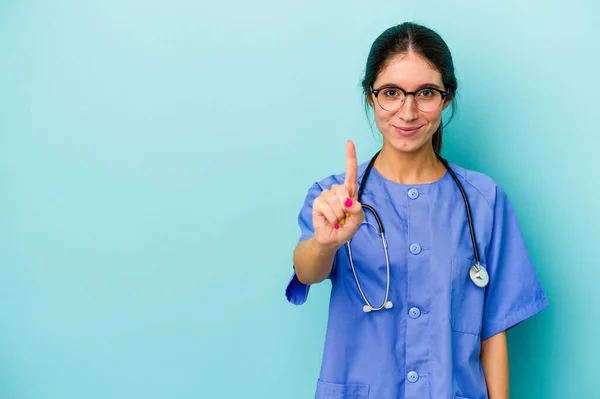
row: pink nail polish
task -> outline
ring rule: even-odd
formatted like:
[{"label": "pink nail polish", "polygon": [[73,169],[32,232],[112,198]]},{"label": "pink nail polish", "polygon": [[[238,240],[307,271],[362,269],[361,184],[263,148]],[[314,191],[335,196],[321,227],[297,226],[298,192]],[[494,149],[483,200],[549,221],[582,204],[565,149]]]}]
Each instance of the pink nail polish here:
[{"label": "pink nail polish", "polygon": [[336,223],[334,226],[335,229],[339,229],[340,226],[339,223]]},{"label": "pink nail polish", "polygon": [[350,198],[347,198],[344,204],[345,206],[349,208],[350,207],[352,206],[353,202]]}]

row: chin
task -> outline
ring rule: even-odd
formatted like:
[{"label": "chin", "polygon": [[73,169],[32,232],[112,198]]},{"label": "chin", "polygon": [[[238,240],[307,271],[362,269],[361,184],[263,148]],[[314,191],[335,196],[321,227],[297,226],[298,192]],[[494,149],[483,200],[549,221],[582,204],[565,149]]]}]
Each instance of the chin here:
[{"label": "chin", "polygon": [[410,153],[414,153],[419,151],[423,149],[427,144],[431,145],[431,137],[412,137],[408,138],[400,137],[387,137],[386,140],[395,150],[399,152]]}]

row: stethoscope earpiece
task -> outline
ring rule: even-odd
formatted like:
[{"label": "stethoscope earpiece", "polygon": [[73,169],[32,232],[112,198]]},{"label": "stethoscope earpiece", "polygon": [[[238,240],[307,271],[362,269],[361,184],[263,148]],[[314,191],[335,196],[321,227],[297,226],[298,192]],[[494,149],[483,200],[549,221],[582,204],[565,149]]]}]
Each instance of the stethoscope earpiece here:
[{"label": "stethoscope earpiece", "polygon": [[[380,310],[374,308],[369,305],[364,305],[363,308],[363,312],[368,313],[374,310]],[[383,308],[387,309],[391,309],[393,306],[392,302],[391,301],[387,301],[383,307]]]}]

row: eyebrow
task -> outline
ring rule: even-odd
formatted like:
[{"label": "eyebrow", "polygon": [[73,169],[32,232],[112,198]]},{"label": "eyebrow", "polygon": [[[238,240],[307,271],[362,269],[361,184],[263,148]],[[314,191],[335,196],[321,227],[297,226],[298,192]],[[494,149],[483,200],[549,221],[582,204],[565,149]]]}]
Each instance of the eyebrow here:
[{"label": "eyebrow", "polygon": [[[443,87],[442,87],[437,84],[431,83],[425,83],[420,85],[414,90],[416,91],[425,88],[434,88],[444,91]],[[382,85],[381,84],[380,88],[384,88],[393,87],[400,88],[400,86],[396,84],[391,83],[387,83]]]}]

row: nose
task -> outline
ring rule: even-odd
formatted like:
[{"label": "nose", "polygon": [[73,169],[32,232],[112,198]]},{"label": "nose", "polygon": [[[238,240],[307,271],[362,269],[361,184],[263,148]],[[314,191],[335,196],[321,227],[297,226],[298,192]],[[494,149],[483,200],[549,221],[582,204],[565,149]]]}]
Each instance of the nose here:
[{"label": "nose", "polygon": [[407,95],[404,102],[398,111],[398,115],[402,120],[409,121],[413,120],[418,119],[419,113],[414,97],[411,95]]}]

